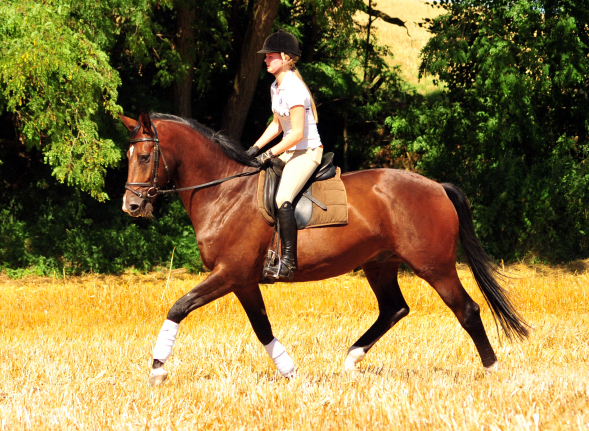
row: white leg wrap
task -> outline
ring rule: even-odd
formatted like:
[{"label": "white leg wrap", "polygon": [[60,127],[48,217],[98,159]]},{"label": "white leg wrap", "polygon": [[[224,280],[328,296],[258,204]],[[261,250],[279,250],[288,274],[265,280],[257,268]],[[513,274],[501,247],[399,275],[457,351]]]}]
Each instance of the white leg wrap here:
[{"label": "white leg wrap", "polygon": [[157,359],[163,363],[168,359],[171,354],[178,332],[179,328],[179,324],[175,323],[170,320],[166,320],[163,325],[160,331],[153,353],[153,359]]},{"label": "white leg wrap", "polygon": [[345,360],[344,365],[345,370],[355,370],[357,363],[364,359],[365,355],[364,349],[361,347],[352,346],[348,351],[348,354]]},{"label": "white leg wrap", "polygon": [[268,354],[283,377],[289,378],[294,377],[295,373],[295,367],[293,362],[283,346],[281,344],[275,337],[270,343],[264,346]]},{"label": "white leg wrap", "polygon": [[495,363],[488,367],[485,367],[485,371],[489,374],[493,373],[499,370],[499,363],[497,360]]}]

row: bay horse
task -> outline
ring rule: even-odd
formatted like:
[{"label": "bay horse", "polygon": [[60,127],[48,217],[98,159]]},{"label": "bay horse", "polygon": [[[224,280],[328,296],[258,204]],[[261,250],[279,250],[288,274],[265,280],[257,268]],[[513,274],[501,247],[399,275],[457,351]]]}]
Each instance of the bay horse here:
[{"label": "bay horse", "polygon": [[[432,286],[472,339],[485,369],[493,369],[497,359],[481,321],[479,308],[462,286],[456,270],[457,245],[460,241],[470,269],[493,315],[509,339],[528,337],[528,326],[513,306],[506,291],[500,284],[501,274],[491,262],[476,236],[467,199],[459,188],[449,183],[440,184],[415,173],[392,169],[372,169],[346,173],[341,176],[347,192],[349,211],[348,225],[305,229],[298,232],[297,268],[293,282],[314,281],[342,275],[361,266],[378,303],[379,315],[371,327],[349,348],[343,367],[353,370],[370,349],[393,326],[410,311],[398,284],[397,275],[402,262]],[[138,121],[121,115],[122,120],[131,133],[128,155],[129,168],[122,209],[133,217],[150,217],[153,202],[166,183],[173,182],[193,224],[203,264],[210,272],[207,278],[175,302],[169,311],[158,337],[154,350],[150,381],[152,385],[162,384],[168,375],[162,366],[171,353],[181,321],[192,311],[231,292],[235,294],[245,311],[256,335],[284,377],[294,376],[294,362],[273,334],[259,286],[265,256],[274,231],[259,214],[256,196],[259,170],[239,144],[193,120],[165,114],[141,112]]]}]

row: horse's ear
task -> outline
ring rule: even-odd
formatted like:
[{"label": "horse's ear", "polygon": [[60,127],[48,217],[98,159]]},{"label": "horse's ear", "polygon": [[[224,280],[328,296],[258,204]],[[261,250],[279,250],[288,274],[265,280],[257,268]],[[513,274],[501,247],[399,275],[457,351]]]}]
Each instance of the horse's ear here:
[{"label": "horse's ear", "polygon": [[135,128],[137,124],[137,121],[131,118],[123,116],[124,115],[119,114],[119,117],[124,124],[128,129],[128,130],[132,132]]},{"label": "horse's ear", "polygon": [[148,114],[143,111],[140,112],[139,121],[143,129],[144,133],[151,134],[153,134],[151,127],[151,121],[148,115]]}]

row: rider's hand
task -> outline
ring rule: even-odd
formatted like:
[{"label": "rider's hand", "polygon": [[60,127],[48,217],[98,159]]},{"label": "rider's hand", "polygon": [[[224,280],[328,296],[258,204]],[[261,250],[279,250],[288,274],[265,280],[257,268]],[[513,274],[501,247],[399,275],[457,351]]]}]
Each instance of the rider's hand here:
[{"label": "rider's hand", "polygon": [[255,145],[246,150],[245,154],[250,158],[254,158],[257,154],[259,150],[259,148]]},{"label": "rider's hand", "polygon": [[272,153],[270,149],[255,158],[255,160],[259,163],[260,167],[264,167],[265,165],[269,164],[271,159],[275,157]]}]

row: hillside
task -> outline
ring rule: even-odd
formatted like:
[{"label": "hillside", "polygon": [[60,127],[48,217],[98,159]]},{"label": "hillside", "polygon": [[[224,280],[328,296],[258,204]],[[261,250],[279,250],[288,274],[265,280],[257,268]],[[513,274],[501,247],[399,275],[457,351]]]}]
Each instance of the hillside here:
[{"label": "hillside", "polygon": [[[391,60],[391,65],[398,65],[401,69],[401,75],[409,84],[417,88],[420,93],[426,94],[439,89],[433,84],[431,76],[418,80],[418,73],[420,61],[419,54],[429,38],[429,33],[418,25],[425,18],[433,18],[441,13],[444,9],[433,7],[423,0],[384,0],[377,2],[373,2],[372,7],[392,17],[398,18],[405,22],[407,29],[387,23],[380,19],[376,19],[373,24],[380,44],[389,45],[395,57]],[[358,21],[366,24],[368,20],[364,17]]]}]

